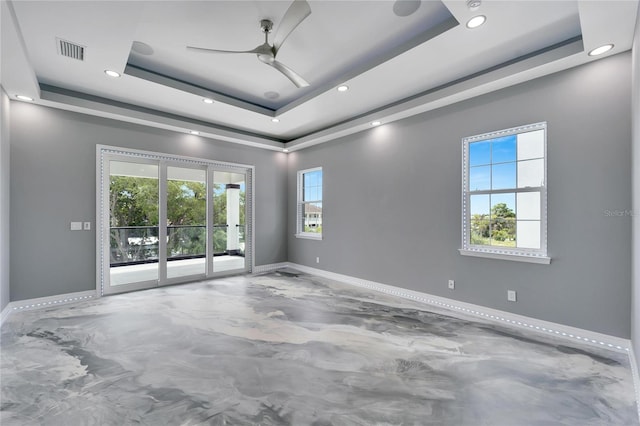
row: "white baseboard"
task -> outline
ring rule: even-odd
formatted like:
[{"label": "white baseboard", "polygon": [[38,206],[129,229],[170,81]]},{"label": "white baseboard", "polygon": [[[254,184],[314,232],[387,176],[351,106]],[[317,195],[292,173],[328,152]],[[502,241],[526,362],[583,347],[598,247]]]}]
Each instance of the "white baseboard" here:
[{"label": "white baseboard", "polygon": [[21,311],[41,309],[57,305],[61,305],[73,303],[96,298],[97,294],[95,290],[88,291],[78,292],[39,298],[10,302],[3,310],[0,319],[0,325],[6,321],[12,313]]},{"label": "white baseboard", "polygon": [[269,272],[279,269],[285,268],[289,266],[289,262],[283,262],[279,263],[271,264],[255,266],[252,271],[253,275],[257,274]]},{"label": "white baseboard", "polygon": [[11,312],[11,310],[10,303],[5,306],[0,315],[0,327],[4,322],[9,316]]},{"label": "white baseboard", "polygon": [[636,405],[638,412],[638,417],[640,420],[640,373],[639,368],[637,363],[638,359],[635,354],[635,352],[632,346],[629,352],[629,356],[630,360],[633,379],[634,385]]},{"label": "white baseboard", "polygon": [[[497,323],[506,324],[515,328],[525,329],[542,334],[551,335],[562,338],[623,353],[629,353],[631,346],[630,340],[582,329],[537,319],[468,303],[420,292],[362,279],[293,263],[288,263],[284,266],[289,267],[300,271],[352,285],[373,290],[411,300],[446,309],[451,312],[482,319]],[[264,265],[265,269],[270,265]],[[277,267],[269,270],[279,269]]]}]

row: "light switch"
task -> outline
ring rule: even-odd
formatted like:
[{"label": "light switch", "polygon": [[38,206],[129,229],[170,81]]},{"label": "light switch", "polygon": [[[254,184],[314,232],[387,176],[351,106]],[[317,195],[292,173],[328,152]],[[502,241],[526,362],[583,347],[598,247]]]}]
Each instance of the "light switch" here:
[{"label": "light switch", "polygon": [[82,222],[71,222],[70,225],[70,230],[74,231],[78,230],[82,230]]},{"label": "light switch", "polygon": [[91,230],[91,222],[83,222],[83,229],[86,230]]}]

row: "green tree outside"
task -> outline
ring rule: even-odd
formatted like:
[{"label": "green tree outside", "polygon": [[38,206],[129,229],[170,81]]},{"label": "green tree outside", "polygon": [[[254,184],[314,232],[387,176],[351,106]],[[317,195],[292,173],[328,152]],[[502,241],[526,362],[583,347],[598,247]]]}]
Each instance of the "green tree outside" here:
[{"label": "green tree outside", "polygon": [[[111,263],[137,260],[156,259],[158,255],[158,236],[159,214],[158,210],[159,190],[157,179],[123,176],[110,176]],[[167,256],[197,256],[204,255],[206,251],[206,183],[180,180],[167,180],[167,223],[168,229]],[[214,253],[223,253],[226,249],[227,230],[226,226],[226,193],[221,185],[214,186],[214,200],[213,205],[215,225],[221,225],[213,230]],[[240,192],[240,224],[245,225],[245,191]],[[131,227],[126,229],[116,228]]]},{"label": "green tree outside", "polygon": [[516,215],[514,211],[508,207],[506,203],[497,203],[491,209],[491,214],[475,214],[471,216],[470,231],[470,240],[471,244],[516,247]]}]

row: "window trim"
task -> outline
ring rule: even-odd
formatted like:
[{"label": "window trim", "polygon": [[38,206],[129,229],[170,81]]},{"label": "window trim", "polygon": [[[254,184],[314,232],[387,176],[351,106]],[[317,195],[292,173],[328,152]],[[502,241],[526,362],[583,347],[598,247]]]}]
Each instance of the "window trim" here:
[{"label": "window trim", "polygon": [[[461,247],[458,251],[461,255],[542,264],[548,264],[552,261],[547,252],[547,122],[535,123],[463,138],[462,143],[463,154],[462,159],[462,236]],[[524,188],[517,188],[505,190],[488,190],[479,192],[491,194],[496,193],[513,192],[517,194],[521,192],[540,192],[541,213],[540,222],[541,229],[540,242],[540,249],[517,248],[473,245],[469,242],[470,234],[470,215],[469,204],[472,191],[469,190],[469,144],[475,142],[530,132],[544,129],[544,168],[543,183],[542,187]]]},{"label": "window trim", "polygon": [[[320,167],[308,168],[310,169],[299,170],[297,173],[297,193],[296,216],[296,230],[295,237],[299,238],[317,240],[323,240],[323,232],[317,233],[304,232],[303,223],[303,216],[304,206],[307,202],[303,201],[304,182],[303,178],[304,174],[318,171],[322,172],[324,168]],[[322,197],[320,200],[308,201],[311,202],[323,202],[324,194],[324,174],[322,177]]]}]

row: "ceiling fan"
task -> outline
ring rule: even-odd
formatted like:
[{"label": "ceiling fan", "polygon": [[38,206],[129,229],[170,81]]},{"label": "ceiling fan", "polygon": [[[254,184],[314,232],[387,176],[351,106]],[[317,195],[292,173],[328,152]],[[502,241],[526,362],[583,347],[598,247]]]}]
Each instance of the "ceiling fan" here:
[{"label": "ceiling fan", "polygon": [[273,24],[272,20],[264,19],[260,21],[262,31],[265,35],[265,42],[252,50],[244,51],[237,51],[219,50],[200,47],[187,46],[187,49],[214,53],[254,53],[260,61],[274,68],[291,80],[296,87],[300,88],[309,86],[308,82],[290,68],[276,60],[276,56],[282,45],[287,38],[298,25],[312,13],[309,5],[306,0],[294,0],[283,17],[274,38],[273,44],[269,44],[268,39],[269,34],[272,30]]}]

